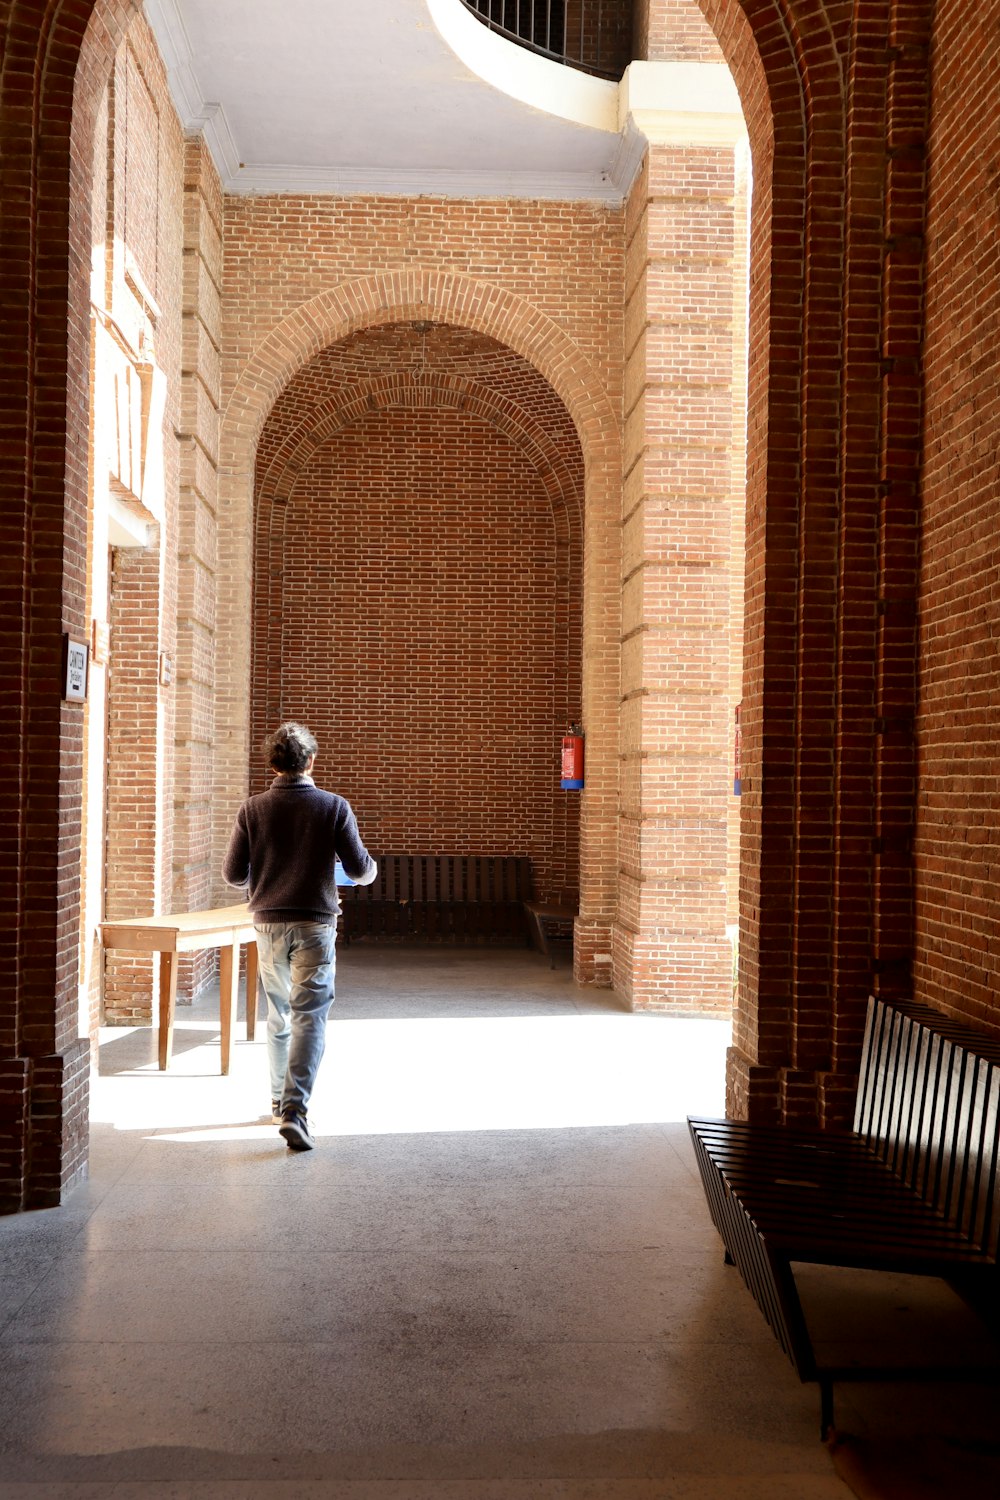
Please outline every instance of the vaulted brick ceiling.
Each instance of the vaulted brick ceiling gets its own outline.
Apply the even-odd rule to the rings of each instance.
[[[410,404],[414,388],[426,388],[431,405],[473,404],[528,450],[536,467],[554,472],[555,486],[564,494],[577,491],[582,478],[580,449],[571,418],[555,391],[529,363],[500,342],[474,331],[440,324],[404,323],[366,329],[324,350],[298,372],[275,403],[260,439],[256,469],[258,495],[281,489],[284,470],[300,463],[303,446],[312,447],[313,435],[347,423],[356,416],[358,405]],[[568,472],[566,454],[577,455]]]

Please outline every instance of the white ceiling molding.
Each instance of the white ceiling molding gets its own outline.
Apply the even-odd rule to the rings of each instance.
[[[614,190],[615,201],[622,202],[627,195],[641,167],[649,144],[646,136],[638,127],[632,117],[628,115],[625,127],[620,138],[620,143],[611,169],[609,181]]]
[[[276,164],[262,165],[246,164],[223,184],[226,192],[236,195],[298,194],[321,194],[341,196],[431,197],[573,201],[596,201],[618,206],[624,194],[615,173],[599,177],[585,172],[560,174],[419,169],[405,171],[371,168],[309,168]],[[633,133],[641,148],[631,174],[633,179],[646,148],[645,138]]]
[[[224,108],[221,104],[206,104],[202,113],[194,118],[184,126],[190,133],[203,135],[223,184],[239,169],[239,153]]]
[[[203,134],[223,184],[239,170],[239,153],[222,104],[205,102],[194,67],[194,52],[176,0],[143,0],[143,9],[156,38],[167,73],[171,97],[184,130],[191,134]]]

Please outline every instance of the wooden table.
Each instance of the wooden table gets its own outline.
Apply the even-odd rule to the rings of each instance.
[[[220,948],[221,1074],[229,1074],[239,975],[240,945],[247,944],[247,1040],[255,1039],[257,976],[256,936],[251,913],[245,903],[217,909],[102,923],[100,940],[105,948],[159,954],[160,990],[158,1041],[159,1068],[164,1071],[171,1060],[179,954],[213,948]]]
[[[525,908],[534,922],[536,934],[542,951],[549,960],[551,970],[555,968],[555,958],[548,938],[547,924],[551,923],[572,925],[578,915],[578,902],[576,898],[570,899],[566,897],[561,900],[551,903],[524,902]]]

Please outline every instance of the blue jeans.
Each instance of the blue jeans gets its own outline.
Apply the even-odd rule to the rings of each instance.
[[[267,1037],[272,1099],[280,1102],[282,1114],[293,1112],[305,1114],[325,1047],[326,1021],[334,996],[336,918],[332,922],[256,923],[259,974],[267,1000]]]

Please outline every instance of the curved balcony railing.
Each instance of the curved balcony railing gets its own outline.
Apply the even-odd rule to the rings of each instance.
[[[619,80],[632,58],[634,0],[463,0],[464,4],[483,24],[504,37],[548,58],[603,78]]]

